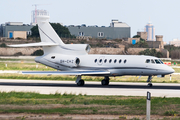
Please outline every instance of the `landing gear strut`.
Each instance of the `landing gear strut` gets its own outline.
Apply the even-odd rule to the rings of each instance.
[[[85,82],[83,82],[85,81],[81,79],[81,75],[78,75],[76,80],[76,84],[79,86],[83,86]]]
[[[109,76],[105,76],[105,77],[101,82],[102,85],[109,85]]]
[[[153,85],[151,81],[152,81],[152,76],[149,76],[147,80],[149,88],[150,87],[154,86]]]

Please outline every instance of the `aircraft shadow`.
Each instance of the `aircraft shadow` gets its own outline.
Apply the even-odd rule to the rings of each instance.
[[[157,85],[153,85],[153,87],[150,87],[146,85],[128,85],[128,82],[126,85],[122,84],[124,85],[119,84],[115,85],[110,85],[112,84],[105,86],[107,85],[103,86],[100,84],[86,84],[83,86],[78,86],[74,83],[75,84],[61,83],[62,84],[56,83],[25,83],[21,82],[23,83],[19,82],[20,83],[12,82],[0,82],[0,85],[9,86],[34,86],[49,87],[67,87],[82,88],[117,88],[122,89],[120,88],[139,89],[165,89],[180,90],[180,86],[175,86],[171,85],[173,86]]]

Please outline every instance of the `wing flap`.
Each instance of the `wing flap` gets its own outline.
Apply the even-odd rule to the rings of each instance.
[[[93,71],[23,71],[22,74],[34,74],[49,75],[108,75],[111,73],[109,71],[101,70],[95,70]]]
[[[12,47],[26,47],[39,46],[53,46],[60,45],[58,43],[48,42],[38,42],[40,43],[35,43],[23,44],[9,45],[7,46]]]

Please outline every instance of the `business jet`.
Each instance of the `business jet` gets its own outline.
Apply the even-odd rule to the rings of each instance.
[[[132,75],[137,76],[148,76],[147,83],[148,81],[148,86],[152,86],[152,80],[153,76],[157,76],[164,77],[165,75],[173,73],[174,71],[172,68],[164,64],[159,58],[151,56],[137,55],[114,55],[92,54],[87,54],[90,50],[90,45],[86,44],[64,44],[60,37],[56,33],[52,27],[49,23],[49,16],[38,15],[37,18],[38,27],[40,35],[41,42],[37,43],[23,44],[13,45],[8,45],[11,47],[22,47],[41,46],[43,47],[44,55],[35,58],[35,61],[58,70],[59,71],[25,71],[21,74],[35,74],[58,75],[73,75],[77,76],[76,81],[77,86],[83,86],[85,83],[83,79],[80,78],[83,76],[102,76],[105,78],[101,82],[102,85],[109,85],[109,77],[116,76]]]

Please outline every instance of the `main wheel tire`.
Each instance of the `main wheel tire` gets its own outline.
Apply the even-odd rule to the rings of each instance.
[[[104,78],[101,82],[102,85],[109,85],[109,81],[108,80],[104,80]]]
[[[106,80],[106,85],[109,85],[109,80]]]
[[[104,79],[101,81],[101,85],[105,85],[106,81]]]
[[[148,86],[151,87],[153,86],[152,83],[148,83]]]
[[[77,84],[79,86],[83,86],[84,84],[84,80],[80,80]]]

